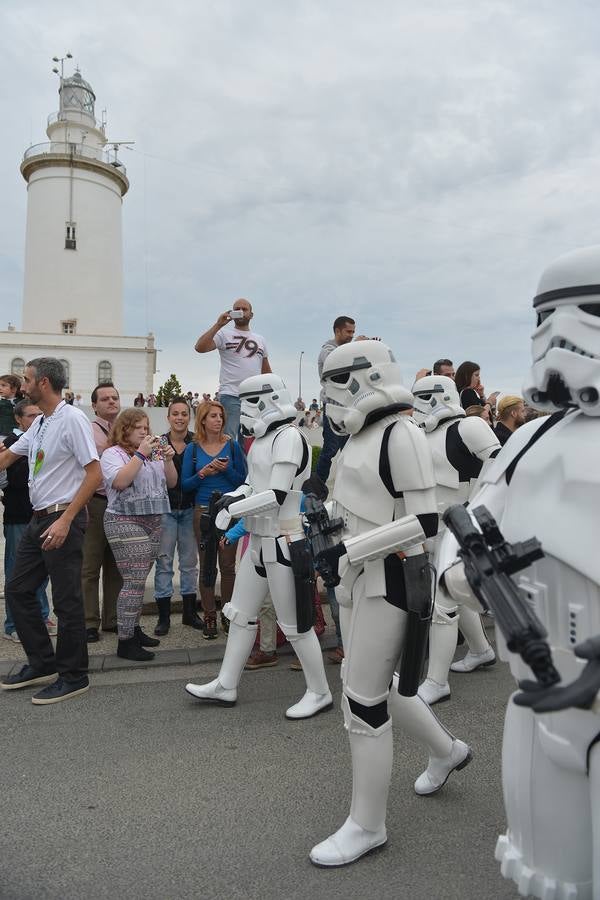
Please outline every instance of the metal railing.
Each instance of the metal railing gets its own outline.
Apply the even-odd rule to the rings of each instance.
[[[89,126],[92,122],[94,127],[104,133],[104,129],[103,124],[94,118],[91,114],[72,109],[67,111],[58,111],[48,116],[47,125],[53,124],[56,122],[62,122],[66,124],[70,122]]]
[[[25,151],[23,159],[24,161],[35,156],[48,155],[56,155],[80,157],[84,158],[93,159],[116,168],[124,175],[126,175],[126,168],[119,160],[115,159],[114,151],[111,158],[110,151],[106,151],[101,149],[92,147],[82,143],[52,142],[47,142],[34,145],[30,147]]]

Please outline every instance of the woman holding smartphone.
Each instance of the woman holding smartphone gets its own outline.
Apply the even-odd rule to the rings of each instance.
[[[247,470],[244,454],[237,442],[225,433],[225,413],[222,405],[214,401],[205,401],[198,406],[196,417],[194,439],[186,448],[183,459],[181,481],[183,491],[195,491],[194,529],[199,551],[199,587],[204,617],[203,637],[213,640],[217,635],[216,610],[214,586],[209,587],[204,584],[204,551],[201,547],[200,518],[207,510],[212,493],[216,491],[223,493],[230,492],[244,482]],[[222,606],[231,599],[235,579],[235,545],[225,545],[218,548],[218,564],[221,576],[221,600]],[[226,632],[226,620],[221,616],[222,626]]]
[[[108,445],[101,458],[101,465],[108,502],[104,518],[105,532],[124,582],[117,603],[118,644],[117,655],[130,660],[150,660],[155,655],[143,648],[159,645],[159,641],[144,634],[139,626],[147,577],[158,553],[162,514],[170,511],[167,489],[177,484],[177,472],[173,462],[174,450],[169,444],[160,446],[160,439],[149,433],[149,419],[141,409],[129,409],[120,413],[115,421]]]

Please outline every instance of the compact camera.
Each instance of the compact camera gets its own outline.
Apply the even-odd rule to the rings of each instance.
[[[243,319],[245,314],[243,310],[230,310],[229,314],[232,320],[238,320]]]

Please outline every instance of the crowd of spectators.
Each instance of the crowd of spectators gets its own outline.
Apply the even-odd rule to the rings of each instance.
[[[184,623],[210,641],[229,625],[219,608],[230,599],[235,581],[237,544],[244,531],[232,529],[219,543],[220,599],[215,595],[215,576],[206,565],[206,520],[211,494],[231,492],[246,478],[245,442],[239,430],[239,383],[251,375],[271,372],[266,340],[250,327],[254,314],[250,302],[240,298],[199,337],[194,347],[198,353],[219,353],[219,390],[213,394],[188,391],[172,399],[165,413],[165,432],[154,436],[144,407],[156,405],[156,396],[139,393],[131,409],[121,410],[118,387],[107,381],[95,387],[90,399],[94,415],[91,423],[80,409],[82,396],[63,391],[66,381],[60,362],[50,357],[30,361],[25,369],[24,383],[15,375],[0,376],[0,470],[4,509],[6,604],[4,637],[22,642],[29,661],[12,687],[48,682],[58,672],[60,684],[48,700],[44,688],[40,702],[52,702],[87,689],[87,643],[97,642],[104,634],[117,633],[117,655],[132,660],[152,660],[152,650],[170,630],[174,582],[174,561],[177,554]],[[479,363],[467,360],[456,367],[449,358],[441,358],[415,376],[442,375],[454,379],[466,414],[481,416],[494,430],[502,445],[532,414],[520,396],[484,391]],[[324,483],[328,480],[333,459],[346,441],[330,427],[324,393],[307,404],[299,396],[295,404],[300,427],[323,427],[323,443],[315,472]],[[261,637],[247,668],[276,665],[276,621],[269,598],[260,613]],[[355,319],[342,314],[333,321],[333,335],[323,345],[316,363],[320,377],[326,356],[338,346],[357,340]],[[147,578],[154,566],[154,592],[158,617],[153,638],[142,631],[140,621]],[[330,589],[327,597],[336,628],[337,646],[329,659],[340,663],[344,657],[335,593]],[[59,635],[56,650],[48,638],[58,629],[51,615],[46,591],[50,579]]]

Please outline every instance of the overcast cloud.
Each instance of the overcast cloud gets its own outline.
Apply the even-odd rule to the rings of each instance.
[[[309,398],[317,393],[316,356],[337,314],[354,315],[360,332],[383,337],[392,346],[409,385],[415,370],[441,356],[479,361],[487,389],[518,390],[529,362],[529,338],[533,324],[531,301],[541,269],[559,253],[600,240],[596,190],[600,177],[600,129],[598,115],[600,13],[594,2],[386,2],[283,2],[279,0],[148,3],[46,2],[5,3],[0,14],[3,138],[0,151],[3,214],[0,218],[0,293],[3,329],[9,319],[20,326],[27,189],[17,167],[28,144],[44,141],[46,116],[58,108],[57,83],[50,58],[70,50],[97,94],[97,118],[106,106],[110,139],[135,141],[135,148],[120,152],[132,184],[124,203],[125,318],[127,334],[155,331],[160,352],[156,387],[174,370],[187,390],[215,390],[218,359],[193,353],[194,341],[236,297],[245,296],[255,305],[255,328],[267,338],[272,366],[297,394],[299,353],[304,350],[303,395]]]

